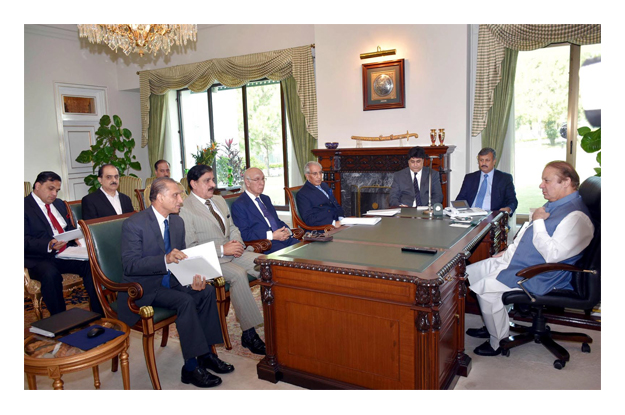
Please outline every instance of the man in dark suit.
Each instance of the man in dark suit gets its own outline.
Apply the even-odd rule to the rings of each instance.
[[[466,175],[459,193],[456,200],[465,200],[473,207],[477,207],[489,211],[501,210],[508,212],[511,216],[518,204],[512,175],[494,169],[496,161],[496,153],[494,149],[490,148],[483,148],[478,154],[477,159],[480,170]]]
[[[183,383],[191,383],[198,387],[212,387],[221,384],[221,379],[208,371],[208,369],[218,373],[228,373],[234,370],[233,366],[220,360],[211,350],[211,345],[222,343],[222,338],[214,288],[205,284],[205,278],[197,274],[191,286],[182,286],[173,274],[168,271],[166,264],[177,263],[188,256],[180,251],[185,249],[185,236],[184,221],[178,215],[182,203],[181,190],[176,182],[169,178],[158,178],[153,182],[150,195],[151,207],[128,218],[123,223],[121,244],[124,275],[123,281],[141,283],[144,295],[135,303],[139,306],[150,305],[176,310],[176,325],[180,338],[181,347],[185,363],[182,369],[181,379]],[[118,299],[120,319],[129,325],[134,325],[140,317],[129,310],[127,293],[120,293]]]
[[[341,226],[340,221],[345,215],[343,209],[339,204],[330,188],[323,180],[322,166],[318,162],[310,161],[305,166],[305,175],[307,180],[303,187],[299,190],[296,196],[296,201],[301,219],[309,226],[321,226],[331,224],[337,228]]]
[[[274,252],[300,242],[293,237],[291,230],[284,222],[280,220],[270,198],[262,193],[264,189],[266,180],[262,171],[257,168],[250,168],[244,173],[245,191],[231,206],[232,215],[235,225],[239,228],[243,240],[269,239],[273,242],[270,249],[263,253],[267,254]]]
[[[56,259],[56,254],[63,251],[69,243],[56,240],[57,235],[74,229],[65,205],[62,200],[56,198],[61,186],[61,178],[55,172],[41,172],[36,179],[32,193],[24,199],[24,265],[32,278],[41,282],[41,290],[43,299],[51,315],[64,311],[66,308],[63,296],[62,273],[71,273],[81,275],[85,288],[90,298],[91,309],[95,312],[105,315],[98,300],[92,278],[90,266],[88,261]],[[75,246],[76,242],[72,241],[68,245]]]
[[[431,203],[442,203],[443,197],[439,173],[433,170],[429,167],[424,167],[424,161],[427,157],[424,148],[418,147],[411,148],[408,154],[408,167],[394,173],[391,187],[389,205],[394,206],[414,207],[421,206],[428,206],[430,199],[430,173],[431,175]]]
[[[84,220],[99,218],[133,212],[134,210],[131,199],[126,195],[118,192],[119,182],[119,173],[117,168],[111,164],[106,164],[101,166],[98,172],[98,180],[101,185],[100,189],[82,198],[82,215]]]

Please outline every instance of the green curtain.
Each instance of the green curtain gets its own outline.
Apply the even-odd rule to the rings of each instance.
[[[289,77],[281,81],[283,87],[286,109],[288,117],[288,122],[291,134],[296,159],[301,176],[305,182],[304,167],[307,162],[316,160],[311,150],[317,148],[317,140],[307,131],[305,118],[301,110],[301,106],[300,99],[297,92],[297,86],[296,81],[293,77]]]
[[[486,126],[482,132],[482,147],[489,147],[495,149],[497,156],[496,165],[498,165],[502,154],[514,93],[514,85],[518,55],[518,51],[506,48],[504,58],[501,65],[501,81],[494,89],[493,105],[488,112]]]
[[[150,167],[150,171],[155,162],[163,158],[165,143],[165,128],[167,113],[167,98],[166,94],[162,95],[156,95],[152,94],[149,99],[150,105],[149,115],[148,140],[148,151]]]

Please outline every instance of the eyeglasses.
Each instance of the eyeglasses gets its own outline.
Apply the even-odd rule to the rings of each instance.
[[[321,176],[322,174],[322,172],[320,171],[318,172],[313,172],[307,173],[313,176]]]
[[[267,178],[266,177],[262,177],[264,178],[250,179],[248,178],[247,180],[255,182],[257,182],[261,180],[265,182],[266,182]]]

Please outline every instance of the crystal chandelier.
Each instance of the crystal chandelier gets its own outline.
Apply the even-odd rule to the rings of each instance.
[[[87,39],[92,43],[105,43],[115,52],[119,46],[127,56],[132,52],[136,52],[142,57],[146,52],[155,54],[161,49],[168,54],[172,45],[187,44],[188,38],[196,42],[197,24],[78,24],[79,36]]]

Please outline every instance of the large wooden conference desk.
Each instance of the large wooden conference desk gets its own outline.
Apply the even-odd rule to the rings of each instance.
[[[263,304],[267,354],[257,366],[258,378],[273,382],[284,381],[312,389],[357,388],[384,389],[444,389],[453,387],[458,375],[468,376],[471,360],[464,352],[465,275],[466,259],[473,254],[472,260],[485,258],[505,247],[507,215],[500,212],[490,214],[476,226],[469,228],[450,227],[448,218],[429,219],[413,208],[406,208],[396,217],[384,218],[377,225],[344,227],[335,232],[333,241],[301,243],[255,260],[261,267],[261,292]],[[439,251],[435,254],[407,253],[400,250],[404,246],[432,247]]]

